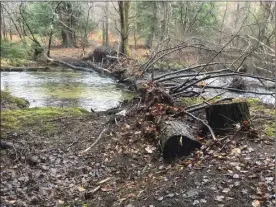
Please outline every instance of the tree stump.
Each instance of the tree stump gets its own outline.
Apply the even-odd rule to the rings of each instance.
[[[234,124],[240,123],[246,120],[249,120],[250,116],[249,110],[247,102],[237,102],[231,103],[233,102],[229,103],[213,104],[206,108],[206,117],[211,128],[217,131],[229,129],[233,128]]]
[[[184,123],[180,121],[163,121],[163,119],[160,123],[160,134],[161,132],[160,141],[161,145],[163,154],[163,158],[166,160],[171,160],[178,157],[185,156],[189,155],[194,149],[199,148],[201,147],[201,143],[197,141],[190,131],[190,127]]]

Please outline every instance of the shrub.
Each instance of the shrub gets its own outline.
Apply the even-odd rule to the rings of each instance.
[[[0,52],[1,58],[19,58],[26,59],[29,57],[30,49],[31,49],[30,46],[27,45],[23,43],[17,42],[11,42],[7,40],[2,40],[1,43]]]

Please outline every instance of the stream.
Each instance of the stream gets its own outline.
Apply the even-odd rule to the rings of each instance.
[[[15,96],[27,99],[30,103],[30,107],[46,107],[50,106],[59,107],[79,107],[84,108],[90,111],[91,107],[95,111],[104,111],[117,106],[122,101],[125,99],[130,99],[133,97],[133,93],[119,86],[114,79],[106,77],[101,77],[98,73],[66,71],[59,71],[57,72],[1,72],[1,90],[7,91]],[[270,95],[260,95],[249,93],[239,93],[226,91],[221,97],[251,97],[258,98],[263,102],[273,104],[275,103],[275,98]],[[264,89],[256,79],[249,78],[245,78],[247,85],[247,90],[258,92],[273,92],[273,90]],[[204,83],[216,86],[226,86],[231,82],[232,78],[230,77],[226,77],[222,78],[210,79]],[[208,89],[203,95],[206,97],[212,97],[222,92],[222,90],[216,89]],[[203,89],[194,89],[199,91]],[[184,80],[178,80],[181,82]]]
[[[107,77],[102,77],[96,73],[84,72],[62,71],[58,72],[1,72],[1,90],[7,91],[15,96],[24,98],[30,102],[30,107],[46,107],[50,106],[59,107],[79,107],[84,108],[90,111],[91,107],[95,111],[103,111],[117,106],[122,100],[132,98],[133,94],[123,88],[118,87],[115,80]]]

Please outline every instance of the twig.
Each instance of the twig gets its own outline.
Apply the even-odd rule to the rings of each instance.
[[[170,75],[173,75],[181,73],[194,69],[206,66],[208,64],[200,64],[202,65],[198,65],[190,67],[189,67],[179,70],[172,72],[167,73],[162,75],[155,78],[154,79],[155,81]],[[218,62],[212,62],[214,63],[209,63],[208,66],[216,65],[217,64],[221,64]]]
[[[210,132],[213,139],[214,140],[216,141],[217,139],[211,127],[201,119],[186,111],[184,111],[184,113],[193,118],[199,121],[208,128]]]
[[[188,84],[187,86],[183,87],[185,85],[182,84],[175,89],[174,92],[180,92],[189,88],[190,87],[195,85],[195,84],[207,79],[208,79],[212,76],[209,75],[207,76],[197,80],[192,83]],[[181,88],[182,87],[184,88]]]
[[[178,78],[190,77],[194,76],[194,79],[197,75],[198,77],[197,73],[188,73],[190,74],[185,74],[181,75],[173,76],[161,79],[155,80],[155,82],[162,82]],[[228,69],[222,69],[220,70],[208,72],[205,72],[198,75],[207,75],[219,73],[223,72],[232,71]]]
[[[187,110],[187,112],[191,112],[190,113],[204,109],[206,106],[206,105],[197,107]],[[220,102],[228,100],[232,100],[234,98],[224,98],[220,99],[213,103],[216,104]]]
[[[274,97],[275,97],[275,92],[267,93],[269,92],[257,92],[244,90],[233,88],[224,87],[214,86],[203,86],[206,88],[220,89],[225,90],[236,92],[249,93],[261,95],[270,95]],[[202,86],[195,86],[198,87],[204,87]]]
[[[197,104],[191,105],[186,107],[185,110],[189,110],[188,109],[196,107],[205,103],[199,103]],[[210,101],[214,99],[219,96],[223,95],[225,92],[223,92],[221,93],[216,95],[206,100],[206,102]]]
[[[92,144],[92,145],[87,148],[84,150],[79,153],[82,154],[88,151],[98,143],[98,142],[102,137],[102,136],[107,129],[109,127],[105,127],[101,132],[98,137]]]

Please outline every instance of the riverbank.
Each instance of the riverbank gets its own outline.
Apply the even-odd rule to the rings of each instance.
[[[134,113],[124,116],[114,114],[123,110],[129,111],[132,106],[132,102],[126,103],[120,109],[104,112],[90,113],[77,109],[53,108],[44,108],[9,110],[2,111],[1,118],[1,138],[7,142],[14,143],[14,147],[5,150],[1,149],[1,202],[6,205],[17,206],[139,206],[250,206],[275,206],[275,199],[273,171],[275,160],[273,145],[275,132],[275,126],[271,117],[275,116],[275,109],[270,106],[264,105],[255,99],[250,99],[251,122],[259,136],[250,138],[247,134],[239,133],[226,140],[222,137],[218,137],[220,141],[215,145],[209,147],[210,139],[207,135],[198,137],[203,144],[203,150],[199,150],[170,164],[164,163],[159,149],[155,142],[144,135],[140,122],[144,117],[144,113]],[[18,127],[7,127],[11,121]]]

